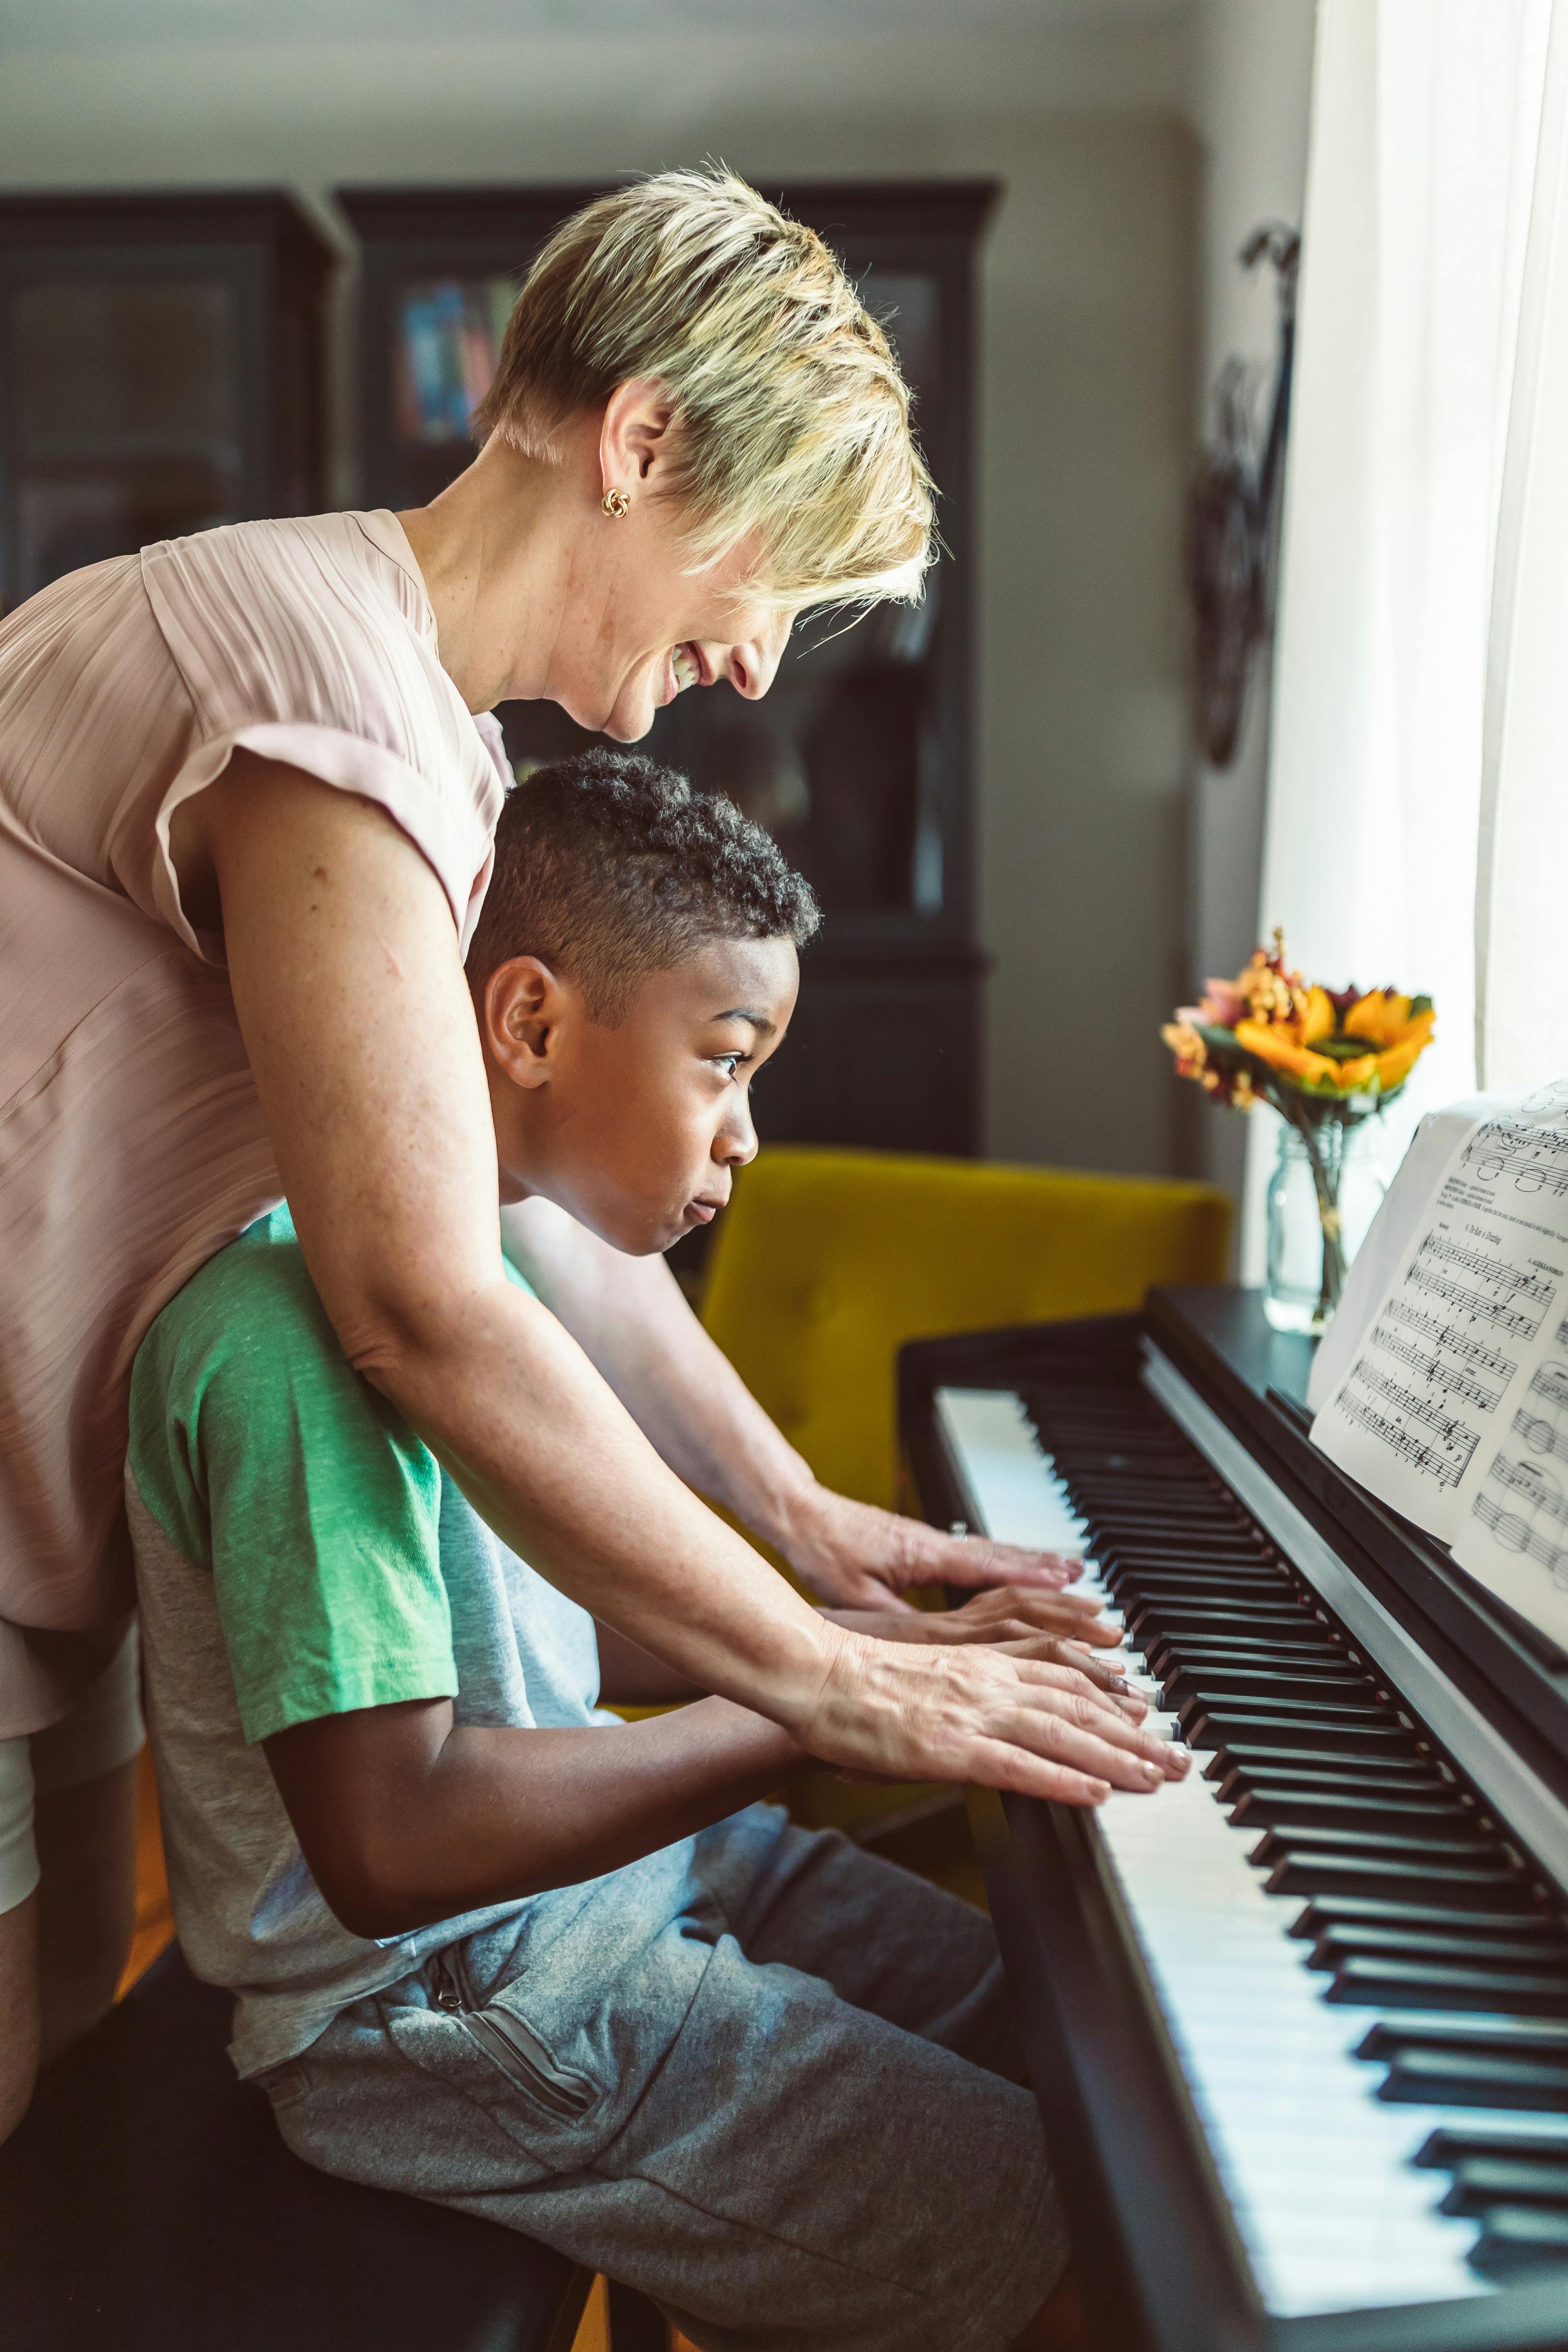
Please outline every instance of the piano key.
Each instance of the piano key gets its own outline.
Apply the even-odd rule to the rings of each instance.
[[[1555,1940],[1510,1939],[1502,1936],[1415,1928],[1374,1927],[1345,1925],[1317,1938],[1307,1965],[1319,1970],[1337,1969],[1343,1959],[1364,1955],[1472,1964],[1486,1969],[1531,1973],[1552,1969],[1568,1973],[1568,1938],[1560,1937]]]
[[[1280,1751],[1279,1761],[1244,1766],[1231,1763],[1209,1778],[1217,1780],[1217,1801],[1230,1805],[1250,1790],[1266,1797],[1296,1790],[1415,1807],[1464,1807],[1476,1813],[1458,1783],[1430,1768],[1394,1774],[1379,1759],[1337,1758],[1328,1761],[1298,1763],[1289,1751]]]
[[[1152,1669],[1157,1669],[1163,1660],[1173,1664],[1257,1664],[1289,1670],[1309,1670],[1316,1674],[1357,1675],[1363,1669],[1342,1650],[1327,1642],[1275,1643],[1264,1637],[1205,1636],[1173,1637],[1163,1634],[1151,1637],[1146,1653]]]
[[[1537,1909],[1489,1911],[1484,1908],[1452,1908],[1364,1895],[1324,1896],[1312,1899],[1289,1930],[1292,1938],[1314,1941],[1341,1927],[1402,1927],[1439,1931],[1450,1928],[1465,1934],[1482,1934],[1531,1948],[1561,1938],[1562,1926]]]
[[[1193,1774],[1144,1801],[1111,1795],[1096,1823],[1267,2308],[1279,2316],[1473,2296],[1484,2290],[1465,2259],[1475,2236],[1474,2222],[1437,2213],[1438,2180],[1410,2163],[1416,2148],[1454,2116],[1375,2100],[1375,2073],[1351,2057],[1356,2029],[1321,1999],[1324,1979],[1306,1969],[1306,1948],[1289,1933],[1300,1906],[1269,1896],[1244,1858],[1250,1838],[1229,1826],[1213,1789]],[[1042,1543],[1070,1509],[1013,1399],[1000,1392],[948,1392],[941,1411],[988,1531],[1005,1540]],[[1229,1759],[1339,1767],[1341,1752],[1279,1747],[1262,1725],[1258,1740],[1237,1740]],[[1432,1760],[1405,1738],[1406,1756],[1381,1751],[1379,1769],[1392,1781],[1432,1778]]]
[[[1412,1831],[1434,1826],[1475,1843],[1487,1834],[1479,1816],[1447,1796],[1409,1798],[1387,1792],[1375,1796],[1316,1790],[1307,1783],[1272,1780],[1262,1787],[1249,1785],[1230,1811],[1230,1822],[1238,1828],[1287,1827],[1293,1822],[1314,1826],[1352,1829]],[[1223,1784],[1219,1801],[1225,1801]]]
[[[1240,1604],[1225,1599],[1163,1599],[1157,1596],[1145,1602],[1131,1592],[1123,1605],[1129,1615],[1135,1607],[1152,1616],[1159,1601],[1158,1614],[1166,1622],[1155,1628],[1174,1636],[1181,1634],[1198,1636],[1212,1633],[1244,1637],[1261,1632],[1268,1641],[1287,1641],[1297,1630],[1312,1641],[1322,1639],[1323,1622],[1304,1601],[1287,1598],[1263,1602]]]
[[[1453,1864],[1464,1874],[1513,1879],[1518,1871],[1494,1840],[1454,1837],[1445,1832],[1390,1831],[1289,1821],[1267,1826],[1249,1859],[1256,1866],[1266,1867],[1289,1855],[1361,1855],[1373,1859],[1447,1869]]]
[[[1223,1782],[1233,1774],[1243,1777],[1254,1770],[1308,1771],[1341,1775],[1352,1774],[1368,1783],[1384,1782],[1411,1787],[1425,1786],[1438,1777],[1436,1760],[1428,1751],[1404,1756],[1384,1750],[1350,1758],[1342,1752],[1245,1742],[1221,1747],[1205,1770],[1205,1779]]]
[[[1568,2133],[1558,2126],[1532,2122],[1526,2127],[1470,2124],[1462,2128],[1441,2126],[1430,2134],[1412,2160],[1417,2165],[1452,2171],[1458,2163],[1478,2159],[1568,2166]]]
[[[1202,1604],[1218,1600],[1232,1607],[1250,1607],[1254,1600],[1272,1607],[1295,1598],[1292,1588],[1278,1576],[1228,1569],[1211,1560],[1173,1565],[1167,1557],[1157,1562],[1130,1561],[1114,1546],[1094,1546],[1095,1557],[1106,1588],[1126,1601],[1140,1599],[1175,1601],[1188,1600]]]
[[[1568,2263],[1568,2215],[1530,2206],[1499,2204],[1487,2208],[1481,2232],[1472,2257],[1477,2270],[1502,2277],[1515,2276],[1540,2265]]]
[[[1194,1666],[1184,1664],[1171,1672],[1165,1682],[1166,1704],[1179,1710],[1182,1703],[1205,1697],[1241,1697],[1267,1706],[1276,1700],[1288,1703],[1320,1703],[1336,1710],[1353,1705],[1359,1694],[1366,1693],[1366,1706],[1379,1706],[1373,1684],[1358,1675],[1337,1679],[1312,1674],[1282,1672],[1267,1667],[1228,1667],[1203,1664]]]
[[[1484,2017],[1426,2020],[1415,2025],[1406,2021],[1380,2021],[1368,2029],[1356,2049],[1358,2058],[1375,2058],[1414,2045],[1543,2055],[1568,2063],[1568,2027],[1554,2023]]]
[[[1207,1579],[1285,1591],[1296,1591],[1295,1582],[1271,1557],[1258,1548],[1166,1528],[1158,1534],[1142,1538],[1090,1514],[1086,1520],[1086,1534],[1106,1570],[1137,1575],[1165,1573],[1178,1579]]]
[[[1346,1725],[1326,1722],[1321,1717],[1290,1718],[1283,1712],[1232,1711],[1215,1706],[1184,1730],[1189,1746],[1234,1752],[1237,1745],[1256,1745],[1265,1740],[1279,1748],[1341,1757],[1416,1756],[1420,1753],[1415,1737],[1395,1720]]]
[[[1478,1908],[1526,1908],[1531,1897],[1522,1876],[1503,1867],[1480,1864],[1467,1867],[1457,1863],[1426,1864],[1342,1853],[1295,1853],[1277,1862],[1265,1882],[1269,1894],[1313,1896],[1360,1893],[1460,1908],[1473,1902]]]
[[[1339,1733],[1375,1740],[1385,1732],[1396,1739],[1404,1729],[1391,1707],[1310,1698],[1249,1698],[1243,1690],[1231,1695],[1222,1691],[1214,1698],[1184,1698],[1173,1711],[1184,1722],[1238,1722],[1245,1714],[1268,1725],[1275,1738],[1289,1738],[1291,1730],[1327,1740]]]
[[[1472,2105],[1484,2108],[1536,2110],[1568,2115],[1568,2064],[1545,2059],[1514,2058],[1471,2051],[1412,2047],[1400,2051],[1377,2087],[1377,2098],[1390,2104],[1407,2103],[1429,2107]]]
[[[1416,2009],[1458,2012],[1471,2010],[1526,2018],[1568,2018],[1568,1970],[1550,1975],[1528,1975],[1396,1957],[1352,1956],[1343,1960],[1325,1995],[1331,2003],[1377,2008]]]
[[[1568,2160],[1537,2162],[1492,2157],[1474,2157],[1460,2159],[1454,2165],[1452,2185],[1441,2202],[1440,2210],[1454,2213],[1475,2213],[1496,2202],[1552,2205],[1568,2213]]]

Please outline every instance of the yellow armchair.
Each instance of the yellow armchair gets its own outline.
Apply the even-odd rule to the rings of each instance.
[[[890,1507],[896,1495],[895,1357],[904,1340],[964,1329],[1136,1308],[1151,1285],[1224,1280],[1231,1210],[1226,1196],[1206,1185],[820,1147],[774,1146],[740,1177],[718,1234],[702,1308],[704,1324],[760,1401],[825,1484],[851,1496]]]
[[[1136,1308],[1152,1284],[1223,1280],[1231,1213],[1226,1196],[1205,1185],[818,1147],[771,1147],[739,1180],[717,1237],[702,1307],[705,1325],[762,1403],[826,1486],[857,1498],[892,1507],[897,1495],[896,1353],[904,1340],[964,1329]],[[931,1786],[848,1786],[820,1772],[794,1784],[790,1809],[804,1823],[858,1832],[942,1793]],[[980,1900],[973,1864],[927,1873]]]

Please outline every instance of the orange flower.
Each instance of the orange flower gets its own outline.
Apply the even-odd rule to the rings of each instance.
[[[1299,1024],[1293,1021],[1263,1022],[1246,1019],[1236,1025],[1237,1043],[1272,1066],[1292,1076],[1313,1083],[1336,1081],[1340,1066],[1330,1058],[1309,1051],[1299,1038]]]
[[[1400,1087],[1432,1038],[1436,1020],[1429,1000],[1380,988],[1363,994],[1351,988],[1334,994],[1288,967],[1282,933],[1276,931],[1272,950],[1258,948],[1235,984],[1210,980],[1199,1005],[1182,1008],[1161,1034],[1176,1058],[1178,1075],[1197,1080],[1217,1099],[1245,1107],[1257,1092],[1258,1063],[1274,1075],[1287,1094],[1331,1098],[1365,1097],[1357,1118]]]

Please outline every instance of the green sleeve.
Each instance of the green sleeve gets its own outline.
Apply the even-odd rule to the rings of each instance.
[[[278,1211],[211,1261],[163,1311],[140,1349],[132,1375],[131,1463],[143,1501],[182,1554],[211,1570],[246,1739],[253,1744],[294,1723],[370,1706],[457,1695],[458,1683],[438,1543],[440,1474],[433,1456],[395,1412],[348,1365],[310,1282],[285,1210]]]

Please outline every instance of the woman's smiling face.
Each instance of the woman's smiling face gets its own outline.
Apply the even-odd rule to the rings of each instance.
[[[647,482],[633,490],[624,517],[593,516],[570,622],[556,638],[547,691],[579,725],[621,742],[635,742],[647,733],[657,711],[689,688],[728,683],[749,699],[760,698],[772,685],[789,635],[791,614],[745,597],[745,584],[755,576],[755,551],[743,545],[715,565],[693,572],[679,502]]]

